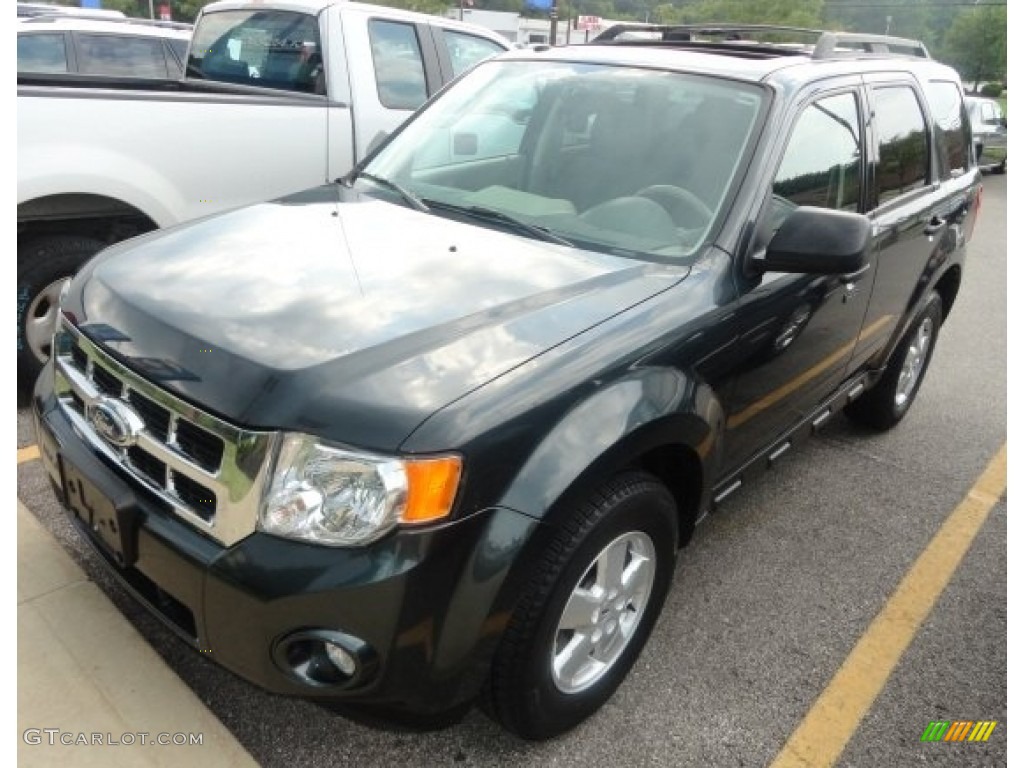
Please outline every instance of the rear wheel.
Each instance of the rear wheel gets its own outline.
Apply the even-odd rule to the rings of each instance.
[[[909,327],[891,359],[881,379],[870,391],[847,406],[845,412],[852,420],[877,430],[886,430],[896,425],[908,411],[919,390],[932,356],[942,320],[942,302],[939,295],[933,292],[913,323]]]
[[[677,533],[676,509],[673,497],[655,477],[641,472],[629,472],[613,478],[567,516],[558,534],[537,566],[536,574],[512,616],[494,659],[487,704],[491,714],[509,729],[528,739],[545,739],[570,729],[596,711],[616,690],[640,654],[660,612],[674,571]]]
[[[48,359],[57,316],[59,294],[65,282],[93,255],[106,245],[102,241],[80,236],[61,235],[36,238],[20,246],[18,253],[18,333],[17,345],[19,385],[30,387]]]

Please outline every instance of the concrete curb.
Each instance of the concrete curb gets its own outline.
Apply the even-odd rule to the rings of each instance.
[[[19,501],[17,514],[18,570],[18,765],[29,766],[194,766],[198,764],[225,766],[255,766],[255,762],[232,735],[159,656]],[[188,744],[190,734],[201,734],[202,744]]]

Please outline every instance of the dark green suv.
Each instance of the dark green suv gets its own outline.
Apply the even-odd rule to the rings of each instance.
[[[909,40],[813,32],[809,44],[776,42],[792,31],[746,27],[615,29],[587,46],[511,52],[474,68],[427,105],[348,177],[330,185],[120,243],[90,261],[64,292],[54,355],[36,384],[34,409],[43,462],[72,519],[135,594],[189,644],[243,677],[278,693],[363,703],[406,713],[438,713],[476,700],[503,725],[528,738],[547,738],[580,723],[614,692],[640,654],[666,598],[678,552],[705,514],[840,411],[875,429],[893,428],[912,404],[958,290],[981,197],[959,77]]]

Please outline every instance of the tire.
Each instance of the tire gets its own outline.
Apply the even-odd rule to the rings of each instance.
[[[938,337],[938,333],[943,318],[941,297],[933,291],[916,319],[908,328],[890,360],[882,377],[870,391],[846,406],[845,413],[852,420],[877,431],[885,431],[895,426],[905,416],[917,395],[928,368]]]
[[[614,693],[638,657],[661,611],[674,572],[678,522],[675,501],[665,486],[649,474],[631,471],[614,477],[566,515],[545,552],[537,561],[535,572],[512,615],[496,651],[484,703],[485,710],[507,729],[529,740],[547,739],[569,730],[595,712]],[[573,647],[579,649],[577,666],[571,665]],[[630,574],[629,585],[617,594],[614,585],[622,585]],[[572,624],[578,629],[559,629]]]
[[[106,245],[101,241],[81,236],[59,235],[38,238],[18,246],[18,380],[20,386],[27,389],[31,387],[49,356],[50,337],[45,328],[56,321],[57,299],[63,281],[73,275],[88,259]]]

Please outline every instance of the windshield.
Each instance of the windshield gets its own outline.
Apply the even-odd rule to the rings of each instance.
[[[721,208],[751,135],[764,96],[757,87],[720,79],[628,67],[545,61],[501,61],[484,63],[460,81],[408,125],[364,170],[373,177],[357,181],[363,191],[445,216],[466,215],[478,222],[577,246],[622,255],[673,261],[691,255],[703,244]]]

